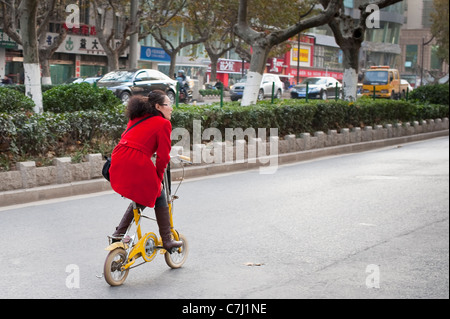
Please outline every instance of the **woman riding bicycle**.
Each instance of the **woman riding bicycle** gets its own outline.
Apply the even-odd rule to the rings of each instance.
[[[126,112],[129,119],[127,130],[140,121],[143,121],[123,134],[119,143],[114,149],[111,157],[110,180],[113,190],[136,203],[139,208],[154,207],[157,221],[164,248],[169,251],[182,245],[182,241],[174,241],[171,236],[169,210],[165,193],[162,189],[162,182],[165,170],[170,161],[171,139],[171,133],[172,127],[170,122],[172,110],[171,101],[163,91],[155,90],[146,97],[132,97],[129,101]],[[112,236],[114,241],[120,241],[134,217],[132,204],[130,204],[116,230]],[[152,161],[151,157],[156,151],[156,166]]]

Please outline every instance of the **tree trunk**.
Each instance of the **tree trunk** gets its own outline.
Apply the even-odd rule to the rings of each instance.
[[[251,105],[256,104],[257,99],[261,84],[263,74],[266,67],[266,63],[271,47],[263,46],[253,46],[253,52],[249,71],[247,75],[247,80],[245,86],[243,97],[241,102],[241,106],[247,106]]]
[[[178,51],[172,51],[169,53],[170,59],[169,73],[168,76],[175,79],[176,79],[175,69],[177,57]]]
[[[360,44],[358,45],[340,47],[343,51],[343,64],[344,68],[343,83],[343,91],[344,99],[348,101],[355,101],[357,97],[358,71],[359,73],[359,56]]]
[[[23,0],[20,5],[19,9],[21,13],[20,20],[20,24],[21,26],[20,31],[23,44],[23,54],[24,58],[23,62],[24,70],[25,94],[34,101],[35,105],[34,111],[37,113],[43,113],[43,108],[40,71],[37,31],[37,14],[38,0]]]
[[[108,72],[114,71],[119,69],[119,56],[118,52],[114,51],[111,51],[107,50],[110,51],[107,53],[108,67]]]
[[[40,35],[38,35],[39,39],[39,58],[40,64],[42,71],[42,85],[51,85],[52,83],[51,77],[50,60],[53,55],[63,42],[65,40],[67,33],[65,29],[61,28],[59,35],[55,40],[49,47],[44,44],[46,41],[46,36],[49,28],[47,24],[47,26],[41,26],[40,31]]]
[[[51,76],[49,59],[48,58],[46,59],[41,59],[41,63],[40,63],[42,70],[42,84],[45,85],[51,85],[52,83]]]
[[[219,57],[220,56],[214,55],[209,54],[210,59],[211,63],[211,70],[209,82],[212,83],[217,81],[217,65]]]

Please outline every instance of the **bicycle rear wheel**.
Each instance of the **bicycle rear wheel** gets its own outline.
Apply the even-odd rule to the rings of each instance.
[[[128,275],[129,269],[122,271],[121,267],[126,264],[127,260],[127,255],[126,251],[122,248],[118,248],[111,251],[108,255],[105,261],[104,268],[104,273],[105,279],[108,284],[112,286],[118,286],[123,284],[126,279]]]
[[[183,243],[181,247],[176,251],[171,254],[168,252],[165,253],[165,260],[168,266],[174,269],[180,268],[185,262],[187,258],[189,251],[189,246],[187,241],[183,234],[179,234],[179,240]]]

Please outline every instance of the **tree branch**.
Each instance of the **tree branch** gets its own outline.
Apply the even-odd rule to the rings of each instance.
[[[300,21],[293,26],[283,30],[277,32],[273,32],[270,36],[271,38],[270,42],[273,46],[281,43],[287,40],[296,35],[302,31],[313,27],[325,24],[333,18],[341,7],[341,0],[330,0],[325,10],[314,16],[304,20]]]
[[[234,28],[235,33],[247,43],[251,43],[260,36],[263,34],[254,30],[248,25],[248,0],[240,0],[239,5],[238,17],[238,21]]]

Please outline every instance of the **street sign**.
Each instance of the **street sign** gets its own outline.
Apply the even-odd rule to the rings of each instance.
[[[10,38],[1,28],[0,31],[0,47],[11,49],[17,47],[17,43]]]
[[[161,48],[142,46],[141,47],[141,52],[140,59],[143,60],[159,62],[170,62],[171,60],[169,55]]]

